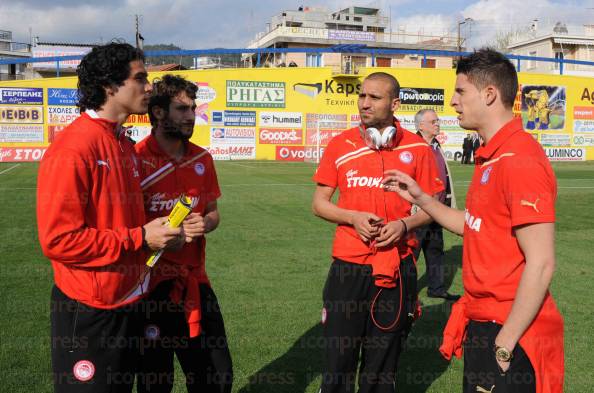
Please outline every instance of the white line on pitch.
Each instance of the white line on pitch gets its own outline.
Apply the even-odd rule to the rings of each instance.
[[[241,184],[221,184],[220,187],[267,187],[265,186],[271,187],[280,186],[278,187],[287,186],[314,186],[314,183],[253,183],[245,183]],[[25,190],[36,190],[36,187],[17,187],[13,188],[0,188],[0,191]],[[557,189],[594,189],[594,186],[574,186],[576,187],[568,186],[566,187],[562,186]]]
[[[17,164],[2,171],[0,171],[0,174],[3,174],[8,172],[17,167],[21,165],[19,162],[18,164]]]
[[[244,187],[257,186],[255,187],[262,186],[313,186],[316,184],[312,182],[313,183],[252,183],[246,184],[248,183],[240,184],[223,184],[220,186],[225,187]]]
[[[580,179],[568,179],[560,178],[562,179],[557,178],[557,181],[569,182],[572,181],[594,181],[594,178],[586,179],[588,178]],[[471,181],[455,181],[454,184],[467,184],[471,183]]]
[[[267,187],[265,186],[272,187],[277,186],[281,187],[292,186],[314,186],[316,183],[242,183],[240,184],[220,184],[221,187]],[[0,188],[0,191],[23,190],[35,190],[37,187],[23,187],[19,188],[17,187],[13,188],[10,187],[6,188]]]
[[[256,166],[252,166],[238,163],[234,162],[229,162],[229,164],[230,164],[251,169],[255,169],[258,167]]]

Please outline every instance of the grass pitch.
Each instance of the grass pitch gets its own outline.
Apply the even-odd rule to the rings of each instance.
[[[320,340],[321,293],[329,266],[333,226],[313,216],[310,207],[314,186],[311,181],[315,164],[240,161],[216,163],[223,195],[219,204],[222,217],[220,228],[208,236],[207,269],[224,314],[235,370],[234,392],[313,393],[318,391],[322,364]],[[49,263],[42,255],[38,244],[35,215],[35,194],[37,165],[2,163],[0,167],[0,234],[2,316],[0,323],[2,390],[13,392],[51,392],[49,321],[49,297],[53,278]],[[559,189],[557,208],[557,269],[552,286],[552,292],[565,319],[566,392],[582,393],[592,390],[594,356],[593,321],[594,299],[591,282],[594,275],[592,260],[594,232],[594,163],[555,163]],[[437,353],[449,309],[442,301],[426,298],[425,264],[422,258],[418,264],[424,315],[416,324],[410,336],[408,349],[401,355],[398,378],[398,392],[461,392],[462,363],[459,359],[447,364]],[[461,293],[461,239],[446,232],[447,277],[451,292]],[[458,200],[462,206],[473,167],[452,164]],[[178,368],[174,392],[185,392],[182,374]]]

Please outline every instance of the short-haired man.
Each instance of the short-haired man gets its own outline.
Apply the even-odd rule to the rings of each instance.
[[[121,126],[130,114],[146,114],[152,87],[148,81],[142,52],[127,44],[112,43],[95,48],[83,58],[77,70],[78,75],[79,103],[82,115],[67,127],[48,149],[40,165],[38,176],[37,211],[39,238],[43,253],[50,259],[54,272],[55,285],[52,290],[50,311],[52,368],[56,392],[129,392],[132,388],[137,362],[142,315],[135,305],[146,289],[146,283],[141,280],[146,255],[142,244],[154,250],[177,245],[182,239],[182,229],[171,229],[163,225],[167,217],[160,217],[146,224],[135,153]]]
[[[414,255],[417,260],[422,250],[425,258],[427,281],[427,296],[435,298],[442,298],[448,301],[457,301],[461,296],[448,293],[444,281],[444,266],[445,260],[443,233],[442,226],[435,222],[418,228],[415,232],[420,245],[415,248]],[[439,201],[455,208],[456,203],[452,178],[445,156],[437,139],[440,131],[439,119],[435,111],[431,109],[421,109],[415,115],[415,126],[418,134],[430,145],[437,164],[438,175],[446,189],[437,195]]]
[[[322,378],[321,392],[352,392],[357,378],[361,392],[394,392],[397,361],[417,310],[416,271],[412,255],[415,240],[410,231],[429,222],[429,217],[421,211],[411,217],[411,204],[395,194],[384,192],[380,185],[385,169],[397,168],[416,178],[427,192],[434,194],[443,190],[443,185],[438,177],[434,157],[428,145],[418,136],[402,128],[393,115],[400,105],[398,81],[391,75],[379,72],[368,75],[361,85],[358,101],[361,125],[345,131],[329,142],[313,180],[317,183],[312,206],[316,215],[337,225],[332,252],[333,260],[323,293],[322,320],[326,345],[326,363]],[[339,200],[334,204],[332,197],[338,187]],[[361,357],[361,366],[357,377],[358,362]]]
[[[481,138],[478,132],[474,132],[472,135],[472,162],[474,163],[476,159],[476,152],[481,145]]]
[[[454,306],[444,333],[444,341],[440,349],[446,358],[464,353],[464,392],[487,391],[562,393],[564,371],[563,320],[548,290],[555,266],[554,235],[556,180],[550,164],[542,148],[522,127],[521,118],[515,118],[512,109],[518,87],[517,75],[513,64],[501,54],[489,49],[481,49],[458,62],[456,84],[451,103],[463,128],[478,130],[484,142],[476,153],[475,170],[468,192],[465,211],[452,209],[426,195],[408,175],[397,171],[388,171],[385,186],[417,204],[445,228],[463,236],[463,280],[465,294]]]
[[[461,164],[470,164],[472,154],[473,150],[473,141],[471,133],[467,133],[463,141],[462,149],[463,151],[462,153]]]
[[[153,91],[149,106],[149,116],[153,127],[150,135],[135,146],[141,165],[141,184],[145,199],[145,210],[148,218],[169,214],[178,198],[183,194],[191,199],[193,211],[186,221],[185,234],[191,242],[185,244],[180,250],[165,252],[151,272],[151,293],[147,301],[149,313],[145,327],[145,337],[146,345],[143,352],[138,384],[139,392],[170,392],[173,387],[174,369],[173,362],[175,353],[185,374],[188,392],[230,392],[232,385],[232,364],[227,343],[223,319],[217,299],[210,285],[205,268],[205,254],[206,240],[204,235],[216,229],[219,223],[217,200],[221,196],[212,156],[205,149],[189,142],[194,130],[197,85],[178,76],[166,75],[154,82]]]

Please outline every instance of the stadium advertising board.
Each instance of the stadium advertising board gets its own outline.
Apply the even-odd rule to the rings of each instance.
[[[259,125],[269,127],[279,127],[302,128],[302,122],[303,114],[299,112],[260,112],[259,119]]]
[[[594,146],[594,134],[574,134],[573,137],[573,145],[576,146]]]
[[[568,134],[546,134],[542,133],[540,137],[540,142],[542,146],[550,147],[557,146],[562,147],[571,145],[571,136]]]
[[[72,106],[47,106],[47,118],[49,124],[69,124],[73,121],[80,116],[80,111],[78,107]]]
[[[37,124],[43,124],[43,106],[0,106],[0,123],[14,123]]]
[[[48,88],[48,95],[47,93],[48,101],[48,105],[75,106],[78,101],[78,89],[56,88]]]
[[[27,88],[18,87],[12,88],[6,88],[0,87],[0,104],[43,104],[43,89],[39,87]]]
[[[233,80],[228,80],[226,83],[226,104],[230,107],[249,107],[272,108],[285,108],[285,82]]]
[[[90,51],[93,48],[86,46],[71,46],[49,45],[39,45],[33,47],[33,57],[50,57],[83,55]],[[48,62],[42,62],[32,63],[33,68],[41,69],[48,68],[56,68],[56,61],[50,61]],[[60,67],[74,69],[80,64],[80,60],[64,60],[60,62]]]
[[[244,144],[255,145],[255,134],[256,136],[255,128],[222,127],[212,127],[211,130],[211,143],[216,142],[220,144]]]
[[[586,154],[585,149],[581,148],[544,148],[545,152],[550,161],[586,161]]]
[[[573,124],[574,132],[594,132],[594,106],[575,106],[574,109],[574,122]]]
[[[374,32],[369,32],[349,30],[342,30],[331,29],[327,30],[328,34],[328,39],[342,40],[363,41],[376,41],[376,36]]]
[[[315,160],[330,140],[344,130],[359,125],[357,98],[365,73],[380,70],[395,75],[403,87],[400,96],[401,106],[396,115],[402,126],[415,132],[414,115],[419,109],[430,108],[436,110],[441,121],[440,141],[448,159],[459,159],[463,140],[468,131],[459,127],[455,111],[449,105],[455,82],[455,71],[443,69],[405,69],[389,68],[361,69],[361,74],[347,78],[332,74],[332,68],[262,68],[254,69],[182,71],[178,73],[197,84],[198,88],[195,132],[192,141],[209,149],[216,159]],[[590,79],[581,77],[519,73],[520,84],[514,105],[514,114],[521,119],[528,132],[542,144],[551,160],[559,161],[594,160],[594,88]],[[78,116],[76,101],[76,78],[50,78],[40,80],[0,82],[0,117],[1,148],[47,147],[68,123]],[[131,138],[139,140],[150,133],[149,115],[131,115],[126,121]],[[151,73],[150,79],[161,77],[164,73]]]
[[[288,144],[297,145],[301,145],[303,142],[303,133],[301,129],[286,129],[264,128],[259,128],[259,143],[262,144],[287,145]]]
[[[254,111],[224,110],[226,111],[212,111],[212,124],[215,125],[231,126],[246,127],[256,127],[256,112]]]
[[[22,142],[39,143],[44,141],[44,132],[43,125],[27,124],[0,124],[0,142]]]
[[[212,156],[216,160],[246,160],[255,159],[256,155],[256,149],[255,145],[250,145],[220,144],[217,142],[213,142],[207,149]]]
[[[32,162],[41,160],[47,149],[47,147],[36,146],[38,147],[25,147],[21,148],[11,147],[0,147],[0,162]]]
[[[421,109],[432,109],[437,112],[443,112],[444,108],[444,89],[439,89],[415,87],[402,87],[400,91],[400,97],[401,105],[400,110],[408,112],[414,111],[415,112]]]
[[[276,160],[280,161],[284,161],[301,162],[308,161],[312,162],[320,158],[323,154],[324,149],[323,148],[318,151],[315,147],[309,146],[276,146]]]

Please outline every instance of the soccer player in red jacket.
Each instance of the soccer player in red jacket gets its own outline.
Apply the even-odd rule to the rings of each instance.
[[[453,232],[463,236],[463,281],[466,294],[453,306],[440,350],[447,359],[464,354],[463,392],[488,391],[555,393],[562,393],[564,373],[563,320],[549,291],[555,265],[554,237],[555,203],[557,190],[555,175],[542,148],[532,136],[524,131],[521,118],[515,118],[512,109],[519,85],[514,65],[502,54],[489,49],[482,49],[460,60],[457,67],[457,79],[451,103],[457,113],[461,127],[478,131],[484,143],[476,152],[474,173],[467,196],[465,211],[450,208],[426,195],[408,175],[397,171],[388,171],[385,183],[388,189],[396,191],[432,216],[439,224]]]
[[[422,211],[411,216],[412,204],[393,193],[385,192],[381,186],[384,170],[398,168],[415,178],[428,193],[435,194],[443,190],[444,186],[438,176],[435,159],[429,145],[419,136],[401,127],[394,115],[400,104],[398,81],[391,75],[379,72],[368,75],[362,84],[358,102],[362,125],[344,131],[329,142],[313,180],[317,183],[312,205],[315,215],[337,224],[332,251],[333,260],[323,292],[322,322],[324,327],[326,365],[322,377],[321,393],[340,393],[353,392],[356,378],[361,392],[394,393],[398,358],[411,328],[417,308],[417,273],[413,258],[413,249],[417,243],[411,230],[430,222],[430,218]],[[332,196],[338,189],[339,195],[337,202],[333,201]]]
[[[148,287],[141,279],[146,255],[145,248],[154,250],[177,245],[184,241],[182,230],[163,227],[166,217],[157,218],[147,224],[144,213],[138,166],[133,147],[125,136],[121,126],[130,114],[146,114],[152,86],[148,81],[142,52],[127,44],[112,43],[95,48],[83,58],[77,70],[81,116],[68,126],[48,149],[40,165],[38,176],[37,215],[39,238],[43,253],[51,260],[55,282],[51,296],[51,350],[55,392],[129,392],[132,388],[138,356],[142,314],[136,305]]]
[[[178,76],[165,75],[162,79],[154,82],[154,89],[149,106],[149,114],[153,128],[151,134],[135,146],[140,161],[141,185],[144,195],[146,215],[148,219],[169,213],[180,195],[184,194],[191,199],[193,212],[189,216],[184,227],[188,242],[179,249],[164,253],[151,272],[151,293],[147,301],[150,312],[145,327],[145,342],[138,382],[139,392],[170,392],[173,386],[174,370],[173,362],[176,355],[185,374],[188,392],[230,392],[232,385],[232,365],[226,337],[223,319],[217,299],[206,274],[205,261],[206,234],[216,229],[219,223],[217,200],[221,195],[212,156],[207,150],[188,141],[194,130],[197,85]]]

